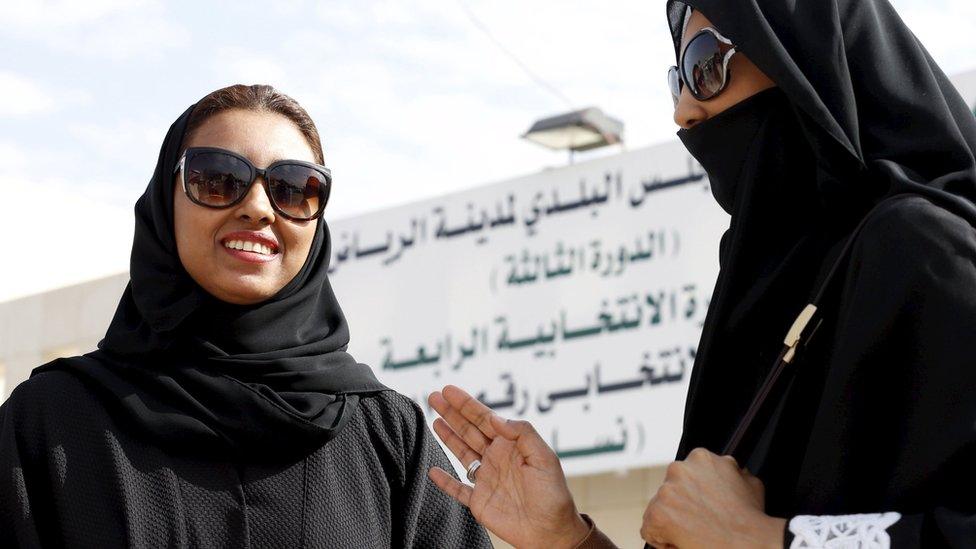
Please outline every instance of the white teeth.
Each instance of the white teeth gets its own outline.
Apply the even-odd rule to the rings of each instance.
[[[236,240],[231,240],[224,243],[225,247],[232,249],[240,250],[263,254],[264,255],[270,255],[273,253],[271,247],[257,242]]]

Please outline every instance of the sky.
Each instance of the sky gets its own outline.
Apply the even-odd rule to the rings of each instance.
[[[625,146],[632,149],[674,139],[672,108],[664,74],[674,59],[661,0],[519,0],[358,0],[243,2],[124,0],[47,1],[19,0],[0,3],[0,156],[0,229],[16,242],[0,263],[0,302],[126,270],[133,227],[132,204],[147,186],[166,128],[192,103],[214,89],[236,83],[269,83],[298,100],[317,123],[335,183],[326,216],[335,220],[567,164],[566,154],[543,149],[519,138],[536,118],[594,105],[625,122]],[[949,75],[976,68],[976,3],[971,0],[892,0],[893,5]],[[589,155],[613,154],[613,149]]]

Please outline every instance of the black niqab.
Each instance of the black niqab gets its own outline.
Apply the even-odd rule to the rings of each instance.
[[[822,303],[823,324],[796,366],[796,378],[770,403],[771,411],[758,426],[759,440],[739,459],[766,483],[768,514],[780,516],[898,511],[905,517],[889,531],[900,546],[967,544],[976,538],[976,477],[970,469],[976,458],[976,285],[976,120],[954,87],[885,0],[828,0],[822,2],[671,0],[666,9],[677,53],[688,5],[701,12],[778,86],[678,134],[709,173],[717,200],[733,217],[721,245],[721,268],[701,340],[687,400],[679,459],[698,446],[720,453],[774,362],[793,319],[815,294],[855,227],[867,219],[839,273],[839,286]],[[716,148],[753,135],[743,159]]]
[[[679,131],[680,139],[710,175],[711,191],[720,205],[733,216],[731,225],[720,243],[721,274],[714,293],[698,353],[698,364],[709,364],[712,353],[727,356],[734,352],[734,368],[695,368],[688,401],[709,402],[709,406],[689,407],[689,416],[707,427],[708,433],[686,430],[686,434],[704,435],[694,445],[722,448],[745,410],[745,406],[782,348],[781,326],[787,326],[808,301],[808,291],[819,277],[824,257],[843,234],[843,227],[832,226],[816,193],[816,161],[799,128],[793,108],[782,91],[774,87],[745,100],[692,129]],[[715,404],[720,401],[735,413],[715,414]],[[700,382],[703,375],[709,375],[707,385]],[[791,174],[787,183],[784,174]]]
[[[192,105],[170,128],[163,143],[153,177],[135,207],[136,226],[130,265],[130,280],[99,350],[80,357],[61,359],[34,371],[63,369],[82,377],[121,411],[125,419],[158,444],[177,452],[231,454],[245,452],[250,456],[276,459],[311,450],[334,437],[356,411],[359,395],[385,390],[368,366],[356,362],[346,351],[350,333],[327,277],[331,241],[326,223],[319,220],[309,256],[300,272],[275,297],[257,305],[241,306],[224,303],[209,295],[190,278],[177,255],[173,223],[174,174]]]

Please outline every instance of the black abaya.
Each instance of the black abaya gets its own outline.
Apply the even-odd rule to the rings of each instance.
[[[298,459],[281,462],[259,461],[244,453],[230,459],[167,452],[152,437],[134,430],[81,379],[64,370],[40,373],[17,387],[0,412],[0,548],[64,547],[223,547],[232,548],[289,547],[370,548],[393,547],[491,547],[486,534],[465,509],[438,490],[425,476],[432,465],[448,471],[452,468],[427,428],[418,405],[391,390],[362,397],[356,412],[332,440]]]
[[[754,427],[752,441],[735,456],[765,482],[768,514],[789,518],[795,547],[819,547],[828,542],[900,547],[976,547],[976,338],[976,120],[954,88],[885,0],[829,0],[821,2],[690,0],[686,4],[701,12],[779,86],[678,134],[710,174],[716,197],[733,218],[721,245],[721,268],[692,377],[678,459],[697,446],[720,453],[783,346],[783,338],[794,319],[812,298],[856,225],[867,217],[831,289],[819,305],[823,321],[795,365],[796,377],[778,388]],[[686,5],[671,1],[667,12],[676,43],[680,42]],[[742,150],[734,143],[746,135],[749,146]]]

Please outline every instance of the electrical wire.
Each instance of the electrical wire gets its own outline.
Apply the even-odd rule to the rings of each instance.
[[[525,63],[495,37],[491,31],[477,16],[463,0],[457,0],[459,5],[473,25],[486,35],[489,40],[504,54],[511,60],[532,80],[538,85],[562,101],[571,109],[575,109],[575,103],[554,86],[538,75]]]

